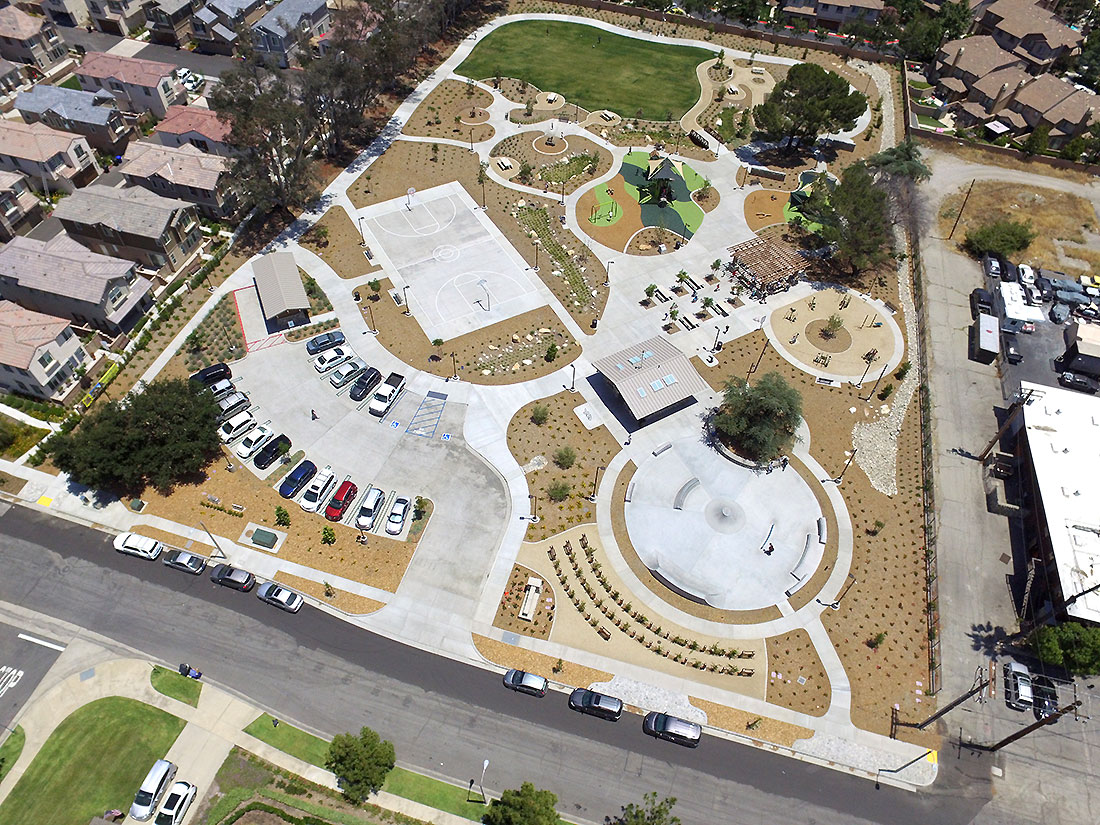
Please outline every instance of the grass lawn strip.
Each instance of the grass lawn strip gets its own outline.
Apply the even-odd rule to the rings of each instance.
[[[274,718],[265,712],[244,729],[244,732],[288,754],[318,767],[324,768],[329,745],[328,741],[283,722],[276,727],[272,723]]]
[[[179,673],[160,666],[154,666],[150,675],[150,681],[153,688],[158,692],[184,703],[197,707],[202,687],[201,682],[181,675]]]
[[[0,823],[49,823],[53,825],[83,825],[109,808],[126,808],[150,767],[167,752],[184,727],[184,721],[165,712],[128,698],[108,697],[81,707],[58,725],[0,808]]]
[[[696,73],[697,65],[713,57],[709,51],[693,47],[656,45],[641,39],[614,34],[585,25],[565,22],[521,21],[500,27],[481,40],[470,55],[456,70],[459,74],[476,79],[492,78],[496,75],[524,79],[543,90],[562,94],[568,101],[590,111],[606,108],[623,116],[664,119],[669,112],[677,119],[699,100],[700,88]]]
[[[25,742],[25,733],[21,726],[17,726],[0,746],[0,782],[11,769],[17,761],[23,749]]]
[[[485,811],[485,804],[467,802],[468,790],[400,767],[395,767],[386,778],[383,789],[398,796],[453,814],[478,822]]]

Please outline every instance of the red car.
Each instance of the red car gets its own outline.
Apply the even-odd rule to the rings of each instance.
[[[357,496],[358,490],[355,484],[349,480],[345,480],[340,484],[325,510],[325,518],[331,521],[339,521]]]

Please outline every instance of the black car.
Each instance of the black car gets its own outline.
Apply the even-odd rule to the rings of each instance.
[[[382,379],[380,371],[373,367],[368,367],[358,378],[353,385],[349,393],[350,399],[357,402],[362,400],[372,393]]]
[[[231,379],[232,375],[231,367],[224,363],[218,363],[208,366],[201,370],[190,376],[190,380],[204,385],[209,386],[219,381]]]
[[[697,747],[700,741],[702,731],[700,725],[663,713],[651,712],[644,717],[643,724],[643,732],[651,736],[692,748]]]
[[[623,711],[623,702],[617,698],[582,688],[576,688],[569,697],[569,707],[583,713],[616,722],[621,716]]]
[[[1100,381],[1091,376],[1070,371],[1067,371],[1060,374],[1058,380],[1062,386],[1092,394],[1096,393],[1100,388]]]
[[[993,309],[993,297],[991,293],[985,289],[977,288],[972,291],[970,295],[970,305],[972,317],[976,320],[979,314],[985,314],[990,315],[994,314]]]
[[[1057,690],[1054,684],[1048,677],[1041,675],[1032,675],[1033,712],[1036,719],[1041,720],[1050,716],[1057,711]]]
[[[256,581],[253,574],[245,570],[224,564],[218,564],[211,571],[211,579],[214,583],[244,592],[250,591],[255,585]]]
[[[279,494],[285,498],[294,498],[317,473],[316,465],[307,459],[290,471],[279,487]]]
[[[310,357],[314,356],[326,350],[344,343],[345,337],[343,333],[339,331],[333,331],[315,336],[305,343],[307,352]]]
[[[291,440],[284,434],[280,434],[262,447],[255,457],[254,462],[255,466],[260,469],[266,469],[281,455],[285,452],[288,452],[291,446]]]

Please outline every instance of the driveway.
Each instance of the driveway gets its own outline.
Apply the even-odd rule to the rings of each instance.
[[[182,66],[210,77],[218,77],[237,63],[233,58],[220,55],[206,55],[168,46],[149,44],[143,44],[133,52],[136,57],[170,64],[174,67]],[[128,45],[137,46],[141,42],[97,31],[89,32],[82,28],[57,27],[64,42],[70,47],[81,46],[88,51],[106,52],[117,46],[120,42],[129,41]]]

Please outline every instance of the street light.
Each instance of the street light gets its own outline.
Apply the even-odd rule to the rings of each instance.
[[[410,285],[406,284],[403,288],[403,301],[406,308],[404,314],[407,317],[411,317],[411,313],[408,302],[407,293]]]
[[[532,524],[537,524],[541,520],[537,514],[537,496],[529,493],[529,499],[531,503],[532,514],[528,518]]]
[[[539,271],[539,249],[541,244],[540,240],[536,238],[532,241],[535,251],[535,260],[533,270],[537,272]]]
[[[719,350],[719,343],[720,329],[716,326],[716,335],[712,350],[713,353],[717,353]]]
[[[571,363],[569,366],[572,368],[571,384],[568,388],[568,392],[575,393],[576,391],[575,385],[576,369],[575,363]]]
[[[488,759],[483,760],[483,770],[480,783],[479,784],[483,801],[487,802],[487,798],[484,791],[484,781],[487,769],[490,763]]]
[[[606,267],[606,278],[603,287],[610,287],[610,269],[614,262],[613,260],[609,260]]]
[[[457,371],[457,366],[456,353],[451,351],[452,364],[453,368],[453,373],[452,380],[458,380]]]
[[[859,448],[853,448],[853,449],[839,475],[835,478],[833,480],[835,484],[840,485],[846,471],[851,464]]]
[[[596,493],[598,486],[598,482],[601,471],[607,469],[602,465],[597,467],[594,477],[592,493],[588,498],[588,501],[592,503],[596,503]]]
[[[358,220],[359,230],[362,237],[360,245],[365,249],[367,245],[365,233],[363,227],[363,216],[358,216]]]

